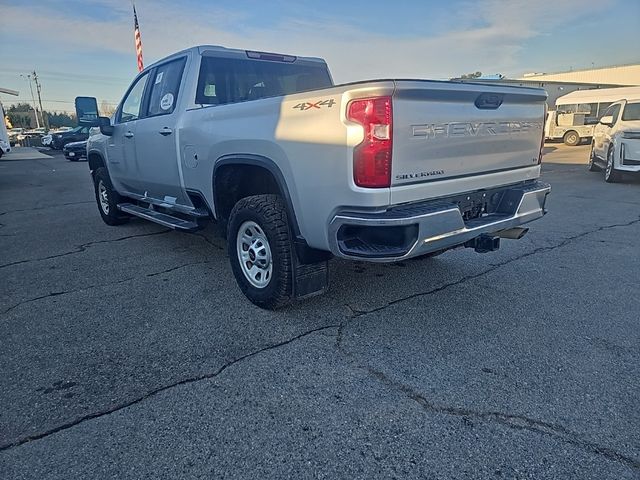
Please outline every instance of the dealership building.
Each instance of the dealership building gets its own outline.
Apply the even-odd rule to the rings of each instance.
[[[528,73],[517,79],[506,78],[500,75],[470,79],[454,79],[464,82],[470,82],[496,84],[504,84],[544,88],[548,94],[548,106],[553,109],[557,98],[573,91],[602,88],[612,88],[624,86],[640,86],[640,63],[636,64],[620,65],[587,69],[573,70],[564,72],[544,73]]]

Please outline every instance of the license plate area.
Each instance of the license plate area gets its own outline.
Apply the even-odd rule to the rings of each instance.
[[[493,214],[497,211],[504,194],[504,188],[479,191],[457,196],[452,199],[460,210],[462,217],[465,222]]]

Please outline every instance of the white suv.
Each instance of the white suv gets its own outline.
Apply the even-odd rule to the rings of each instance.
[[[622,100],[614,103],[607,109],[594,130],[589,165],[591,171],[605,170],[605,182],[616,182],[621,180],[623,172],[634,173],[640,173],[640,98],[631,100]]]

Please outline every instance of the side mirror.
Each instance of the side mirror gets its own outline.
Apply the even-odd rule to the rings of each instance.
[[[106,117],[98,117],[100,132],[104,135],[110,136],[113,135],[114,129],[113,125],[111,125],[111,121],[110,118]]]
[[[614,121],[613,120],[613,116],[609,115],[607,116],[603,116],[599,121],[599,123],[609,126],[613,126]]]
[[[76,97],[75,102],[76,115],[78,124],[80,126],[94,127],[99,126],[98,117],[98,107],[96,98],[92,97]]]

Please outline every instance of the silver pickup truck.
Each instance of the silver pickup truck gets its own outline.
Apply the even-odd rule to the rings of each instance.
[[[321,59],[200,45],[170,56],[146,68],[135,78],[111,119],[98,116],[97,101],[90,96],[75,99],[79,125],[100,126],[100,133],[89,138],[87,150],[99,211],[106,224],[117,225],[135,215],[175,229],[191,231],[200,228],[205,220],[213,219],[225,226],[232,269],[240,289],[255,304],[264,308],[277,308],[296,298],[324,292],[328,285],[328,260],[333,256],[361,261],[392,262],[419,256],[434,255],[455,247],[470,247],[481,253],[498,249],[501,238],[520,238],[528,230],[520,226],[544,215],[549,185],[539,181],[546,93],[542,89],[417,80],[380,80],[334,85],[326,63]]]

